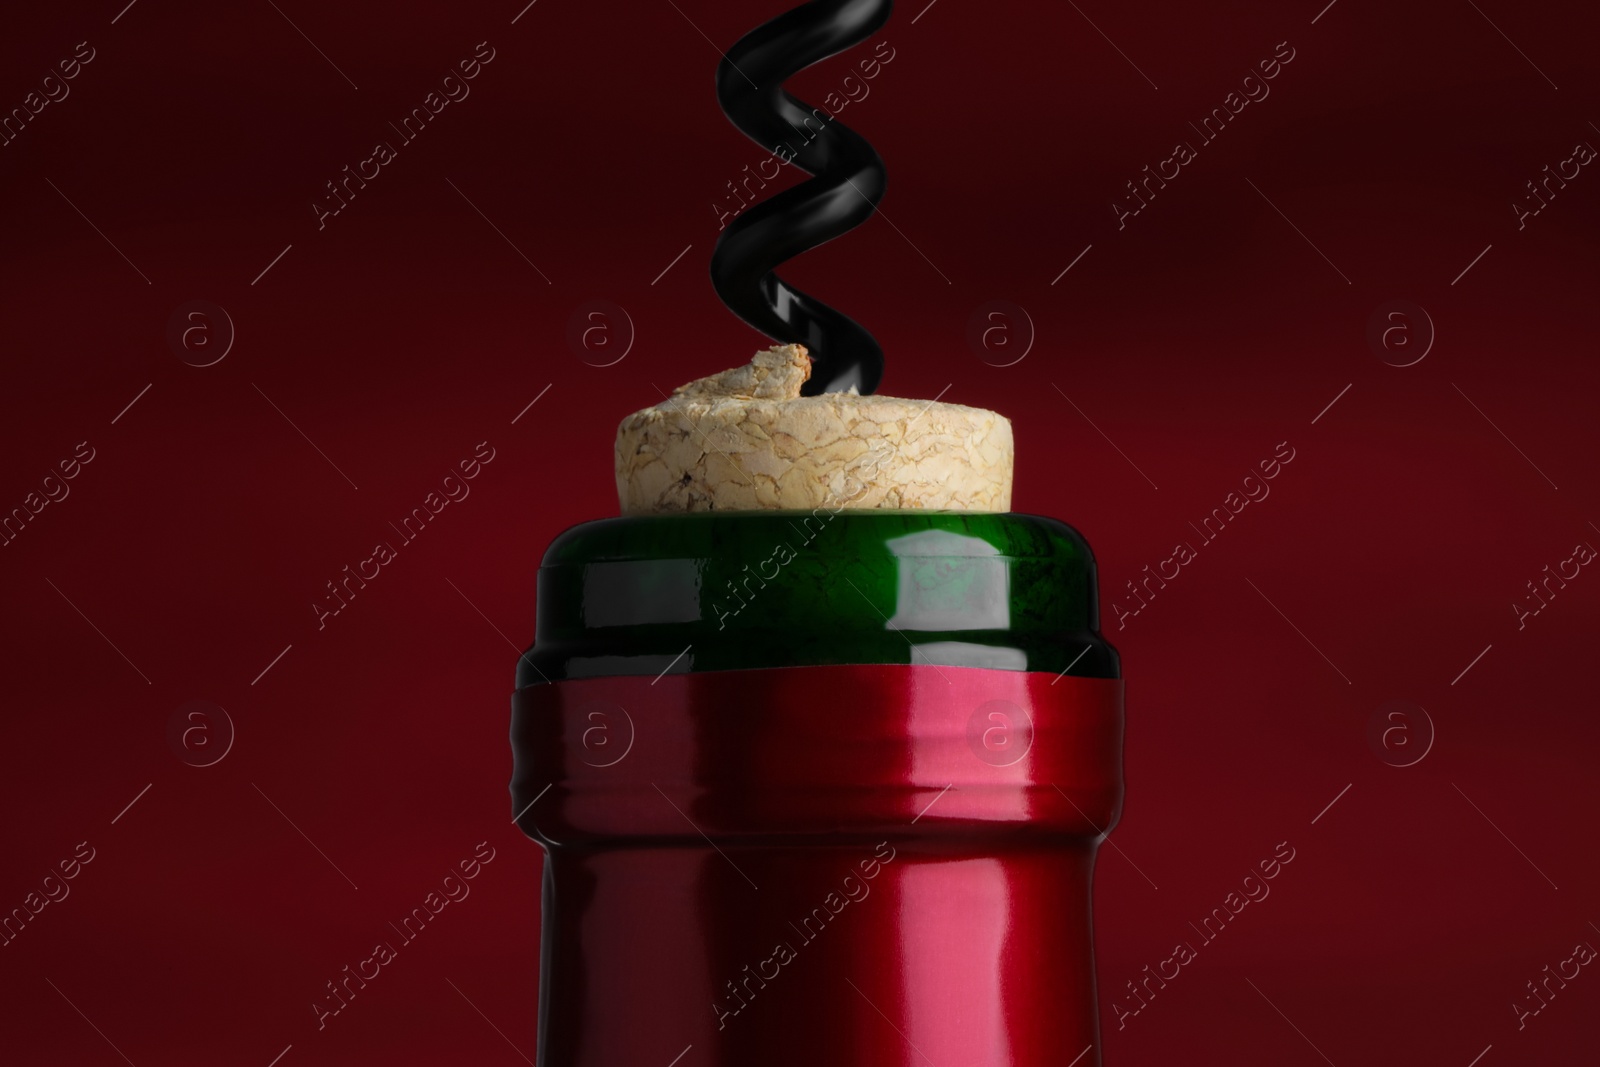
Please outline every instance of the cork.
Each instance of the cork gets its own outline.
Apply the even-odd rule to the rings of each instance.
[[[993,512],[1010,510],[1013,474],[1013,441],[1010,421],[995,412],[961,405],[850,392],[801,397],[801,387],[811,374],[811,361],[803,345],[780,345],[755,353],[752,363],[683,385],[662,403],[628,415],[618,428],[614,471],[623,515],[712,510],[747,511],[773,509],[939,509]]]

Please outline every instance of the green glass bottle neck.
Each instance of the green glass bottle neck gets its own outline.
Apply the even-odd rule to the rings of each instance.
[[[572,528],[552,542],[539,572],[537,642],[518,662],[517,685],[616,674],[641,675],[844,663],[927,664],[1118,677],[1118,655],[1099,635],[1095,566],[1088,545],[1074,529],[1056,520],[1027,515],[922,511],[832,511],[709,512],[599,520]]]

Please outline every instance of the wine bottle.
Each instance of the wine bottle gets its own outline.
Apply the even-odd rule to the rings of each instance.
[[[537,640],[518,662],[513,710],[513,807],[519,826],[545,848],[538,1043],[540,1067],[790,1067],[902,1064],[1086,1067],[1100,1063],[1090,912],[1095,847],[1116,821],[1121,803],[1122,688],[1117,653],[1099,634],[1095,564],[1084,538],[1059,520],[1009,513],[821,509],[802,511],[680,513],[599,520],[568,530],[549,547],[538,575]]]

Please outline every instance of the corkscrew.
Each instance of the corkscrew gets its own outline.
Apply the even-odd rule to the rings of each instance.
[[[723,111],[735,126],[769,152],[792,151],[791,161],[814,177],[743,211],[722,233],[711,260],[711,278],[719,298],[741,319],[778,342],[804,344],[815,362],[805,395],[856,389],[863,394],[874,392],[883,373],[883,351],[868,331],[847,316],[781,280],[774,271],[784,261],[846,233],[870,218],[884,193],[887,172],[872,145],[820,108],[810,108],[782,89],[783,82],[797,72],[860,43],[881,28],[891,13],[893,0],[812,0],[750,31],[729,50],[717,69],[717,94]]]

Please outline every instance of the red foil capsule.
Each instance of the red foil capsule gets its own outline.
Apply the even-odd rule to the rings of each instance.
[[[520,825],[549,851],[544,878],[539,1054],[541,1067],[933,1064],[1080,1067],[1099,1062],[1091,924],[1091,878],[1096,845],[1117,819],[1121,798],[1122,681],[1028,668],[1068,657],[1115,674],[1115,654],[1093,634],[1093,564],[1081,539],[1061,524],[1015,516],[884,517],[850,514],[795,550],[798,572],[763,589],[765,611],[731,627],[709,594],[774,531],[767,516],[721,516],[696,530],[557,541],[541,574],[540,640],[525,665],[554,679],[520,688],[513,702],[514,798]],[[779,636],[807,612],[827,638],[784,649],[739,637]],[[641,651],[664,615],[682,616],[669,632],[690,646],[674,660]],[[910,662],[817,662],[841,651],[883,656],[887,634]],[[693,560],[697,582],[661,577],[663,559]],[[854,617],[831,589],[842,576],[861,594]],[[716,641],[734,649],[752,668],[722,668]],[[621,600],[574,604],[563,588]],[[692,588],[701,613],[692,621],[683,603]],[[1031,524],[1019,538],[1003,521]]]

